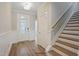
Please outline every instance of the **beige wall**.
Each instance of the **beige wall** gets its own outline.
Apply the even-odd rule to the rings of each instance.
[[[7,32],[11,30],[11,7],[10,3],[0,3],[0,34]]]

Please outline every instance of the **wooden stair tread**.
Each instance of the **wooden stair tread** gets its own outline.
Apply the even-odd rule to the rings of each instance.
[[[65,27],[64,30],[75,31],[79,31],[79,27]]]
[[[79,27],[79,24],[67,24],[66,27]]]
[[[78,21],[79,21],[79,19],[70,19],[69,22]]]
[[[67,37],[59,36],[59,38],[64,38],[65,39],[74,41],[79,42],[79,40],[78,39],[74,39]]]
[[[79,36],[74,35],[70,35],[61,33],[61,35],[59,36],[67,37],[72,39],[79,40]]]
[[[72,44],[65,42],[58,40],[57,42],[62,44],[73,48],[78,50],[78,48],[79,46]]]
[[[79,27],[65,27],[65,29],[79,29]]]
[[[70,40],[62,38],[58,38],[58,40],[65,42],[72,44],[79,46],[79,43],[75,41]]]
[[[79,16],[79,14],[76,14],[72,15],[72,17],[74,17]]]
[[[78,19],[79,17],[79,16],[73,17],[75,16],[71,17],[71,19]]]
[[[79,36],[79,33],[66,33],[62,32],[62,34],[66,34],[71,35]]]
[[[77,56],[77,54],[65,49],[59,46],[55,45],[53,47],[63,52],[64,53],[65,53],[70,56]]]
[[[69,22],[67,23],[69,24],[79,24],[79,21],[71,21]]]
[[[70,26],[68,25],[65,27],[79,27],[77,24],[77,26],[73,25],[75,26],[71,25]]]
[[[69,19],[79,19],[79,17],[72,17]]]
[[[70,21],[67,23],[72,23],[79,22],[79,21]]]
[[[79,31],[79,29],[65,29],[63,30],[74,31]]]

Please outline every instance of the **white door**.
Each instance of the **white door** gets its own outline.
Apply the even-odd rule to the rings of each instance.
[[[30,39],[29,30],[29,16],[27,15],[20,15],[19,13],[18,18],[18,27],[19,39],[28,40]]]

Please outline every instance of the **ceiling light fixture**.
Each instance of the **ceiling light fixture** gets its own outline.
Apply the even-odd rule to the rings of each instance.
[[[27,2],[23,4],[25,10],[30,10],[32,6],[32,3],[28,2]]]
[[[21,19],[24,19],[24,16],[21,16]]]

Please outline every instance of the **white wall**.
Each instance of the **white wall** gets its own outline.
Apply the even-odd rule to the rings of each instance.
[[[17,30],[17,13],[15,12],[13,12],[13,9],[11,13],[12,16],[11,20],[12,18],[11,24],[12,22],[11,26],[13,27],[11,27],[13,31]]]
[[[73,3],[69,2],[59,2],[61,3],[57,2],[53,2],[55,3],[51,3],[52,10],[51,8],[52,12],[51,13],[52,17],[50,18],[52,18],[51,21],[52,26],[56,23],[67,10],[71,5]]]
[[[6,53],[8,53],[9,44],[11,43],[9,43],[10,41],[12,36],[11,35],[10,40],[7,38],[9,38],[10,34],[9,37],[8,34],[7,33],[11,31],[11,4],[9,3],[0,3],[0,55],[6,55]],[[5,36],[5,34],[6,34],[6,35]]]
[[[76,2],[75,5],[76,5],[74,10],[77,11],[79,11],[79,2]]]
[[[17,30],[18,17],[18,13],[20,15],[26,15],[30,16],[29,23],[30,29],[33,30],[34,29],[35,21],[36,18],[35,17],[36,15],[32,12],[27,11],[23,10],[16,9],[12,9],[12,30]]]
[[[10,3],[0,3],[0,34],[6,32],[10,31],[11,29],[11,7]]]

